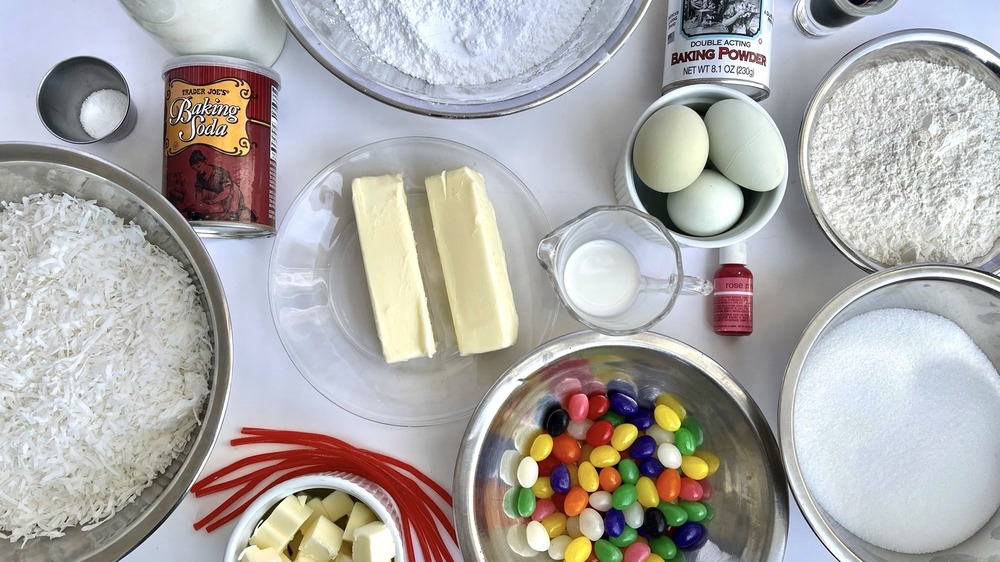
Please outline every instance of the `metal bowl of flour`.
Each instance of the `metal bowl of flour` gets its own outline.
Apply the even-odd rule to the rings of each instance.
[[[290,30],[305,48],[327,69],[357,90],[385,103],[412,112],[439,117],[468,118],[500,116],[537,106],[568,91],[594,73],[618,51],[638,24],[649,5],[650,0],[631,0],[624,2],[609,0],[594,0],[564,43],[548,56],[520,73],[481,84],[432,83],[425,77],[416,77],[383,60],[378,54],[380,45],[364,30],[359,34],[352,25],[356,15],[342,10],[364,5],[352,0],[274,0]],[[437,29],[439,23],[419,21],[399,34],[402,40],[412,40],[419,37],[447,38],[447,50],[469,48],[450,39],[455,30]],[[391,50],[397,54],[412,51],[408,42],[406,47]],[[497,30],[489,30],[484,39],[488,42]],[[389,25],[382,25],[379,33],[387,33]],[[385,10],[396,9],[397,3],[392,3]],[[370,17],[365,19],[370,29],[373,25]]]
[[[821,81],[807,108],[801,125],[798,160],[802,187],[808,205],[817,223],[832,244],[855,265],[868,272],[875,272],[889,267],[919,261],[914,259],[907,260],[905,250],[901,255],[905,258],[896,263],[882,263],[852,245],[845,234],[850,228],[857,228],[857,224],[835,224],[821,204],[822,195],[816,173],[814,158],[820,149],[816,137],[817,124],[829,108],[829,102],[841,87],[859,73],[885,63],[918,60],[953,67],[972,75],[1000,95],[1000,55],[985,45],[967,37],[946,31],[918,29],[895,32],[876,38],[861,45],[842,58]],[[1000,240],[996,240],[991,250],[970,262],[957,264],[996,273],[1000,271]],[[856,115],[841,106],[835,118],[844,120],[864,119],[864,115]],[[862,180],[880,186],[887,179],[876,172]],[[975,220],[977,214],[969,213],[969,220]],[[849,173],[864,173],[854,168]],[[846,143],[851,139],[838,139]]]

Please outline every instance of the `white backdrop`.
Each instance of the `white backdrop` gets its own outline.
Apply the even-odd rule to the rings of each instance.
[[[615,162],[637,117],[659,95],[663,65],[666,1],[654,0],[643,21],[619,53],[591,78],[564,96],[527,112],[489,120],[456,121],[417,116],[379,103],[345,85],[311,58],[290,34],[275,69],[281,76],[277,209],[279,221],[300,189],[323,167],[346,152],[370,142],[398,136],[423,135],[452,139],[486,152],[511,169],[532,191],[554,226],[596,204],[613,204],[612,178]],[[837,292],[864,275],[827,243],[807,208],[797,178],[797,138],[802,113],[820,79],[838,59],[860,43],[891,30],[922,27],[956,30],[1000,50],[1000,4],[990,0],[943,2],[939,0],[902,0],[886,14],[871,17],[817,41],[800,35],[790,20],[792,0],[776,0],[772,58],[771,97],[762,103],[780,127],[789,153],[790,177],[785,200],[771,223],[749,241],[749,266],[756,276],[755,327],[749,338],[723,338],[711,332],[709,300],[685,297],[655,330],[681,340],[712,356],[742,382],[775,428],[778,393],[785,365],[799,336],[814,313]],[[273,239],[206,242],[224,284],[232,316],[235,358],[231,398],[220,441],[209,461],[209,469],[221,467],[239,456],[227,443],[245,425],[325,432],[363,446],[396,454],[450,488],[457,451],[467,420],[430,428],[391,428],[362,420],[328,402],[301,377],[282,349],[271,320],[267,296],[267,266]],[[88,145],[85,150],[127,168],[157,187],[161,186],[162,64],[171,56],[122,12],[115,0],[0,1],[0,140],[60,143],[45,130],[35,113],[35,91],[44,73],[60,59],[83,54],[104,58],[119,68],[128,80],[139,115],[135,131],[121,143]],[[193,531],[191,524],[216,506],[219,498],[196,499],[189,496],[152,536],[125,559],[134,562],[220,559],[231,525],[211,534]],[[799,514],[792,499],[786,559],[793,562],[833,560]],[[690,249],[683,251],[686,270],[695,275],[710,276],[716,268],[717,251]],[[557,335],[579,329],[563,314],[556,327]]]

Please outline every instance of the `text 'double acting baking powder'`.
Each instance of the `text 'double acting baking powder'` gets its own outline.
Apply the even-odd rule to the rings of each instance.
[[[666,46],[663,85],[663,92],[685,85],[700,83],[714,83],[733,87],[758,101],[769,96],[769,80],[771,61],[771,41],[773,21],[773,0],[668,0]]]

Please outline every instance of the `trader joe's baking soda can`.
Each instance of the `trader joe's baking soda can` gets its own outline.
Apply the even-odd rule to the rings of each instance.
[[[667,29],[663,92],[688,84],[709,83],[726,85],[744,93],[757,101],[769,96],[769,80],[771,61],[771,41],[773,21],[773,0],[668,0]]]

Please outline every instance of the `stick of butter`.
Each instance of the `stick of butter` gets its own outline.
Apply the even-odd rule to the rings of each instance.
[[[352,183],[352,198],[359,234],[363,259],[376,326],[385,359],[389,364],[419,357],[434,356],[435,346],[426,295],[420,273],[412,224],[407,210],[402,175],[355,178]]]
[[[494,209],[487,195],[483,176],[467,166],[425,178],[425,183],[434,231],[460,355],[489,352],[511,346],[517,340],[518,320]]]

